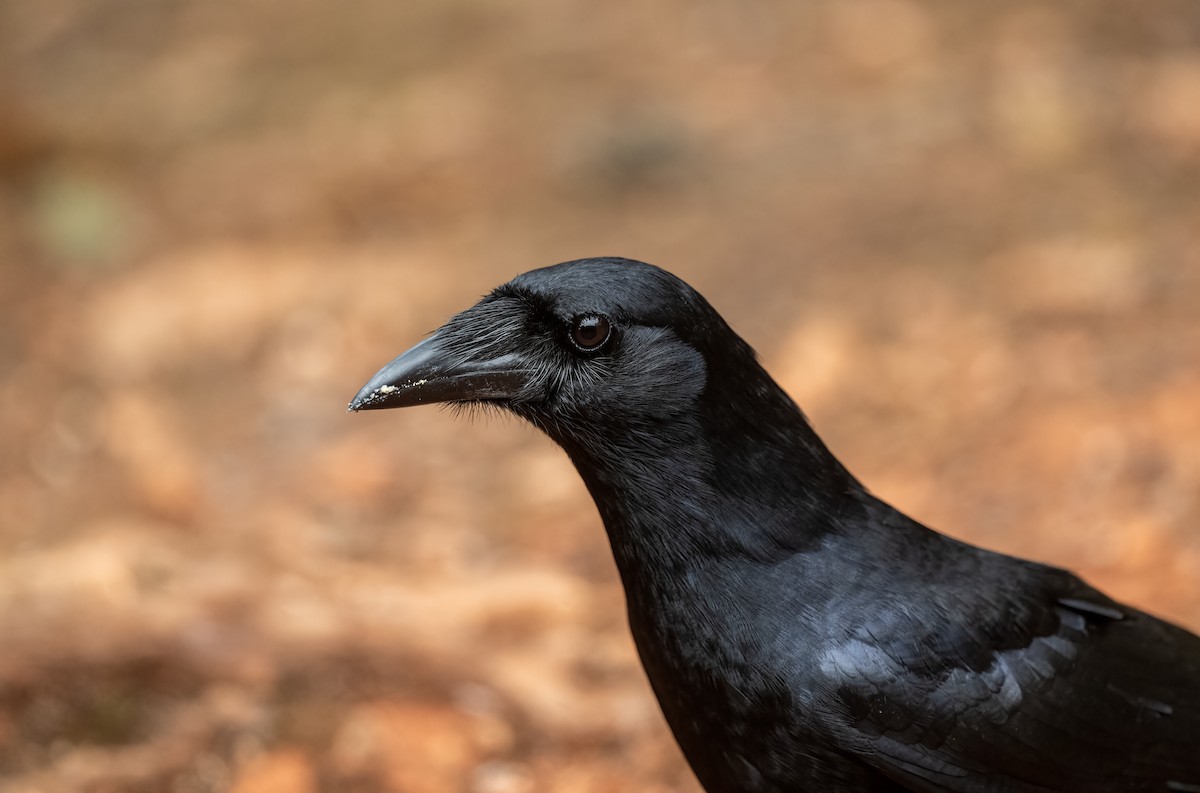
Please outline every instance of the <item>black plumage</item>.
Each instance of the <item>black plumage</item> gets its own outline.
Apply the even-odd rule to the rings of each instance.
[[[750,348],[693,288],[661,269],[622,259],[588,259],[532,271],[505,284],[379,372],[350,404],[354,410],[443,402],[488,402],[531,421],[565,449],[597,503],[626,592],[629,620],[642,661],[672,731],[708,793],[795,793],[799,791],[984,791],[1089,793],[1200,790],[1200,637],[1104,596],[1069,572],[977,548],[932,531],[872,496],[833,456],[792,401],[760,366]]]

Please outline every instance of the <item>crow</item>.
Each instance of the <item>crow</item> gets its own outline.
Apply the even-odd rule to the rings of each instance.
[[[586,484],[603,521],[626,595],[628,619],[638,652],[667,723],[707,793],[971,792],[1008,793],[1200,792],[1200,636],[1110,599],[1068,571],[974,547],[931,530],[870,494],[819,439],[800,410],[759,364],[753,351],[696,290],[663,269],[632,260],[594,257],[530,271],[501,286],[380,370],[349,404],[352,411],[436,403],[481,403],[500,407],[534,424],[564,449]]]

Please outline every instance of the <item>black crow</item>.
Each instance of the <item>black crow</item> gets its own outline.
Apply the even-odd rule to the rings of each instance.
[[[532,422],[566,450],[599,508],[626,593],[629,621],[641,659],[671,730],[708,793],[796,793],[807,791],[1200,792],[1200,637],[1107,597],[1067,571],[973,547],[928,529],[873,496],[840,464],[748,347],[699,293],[668,272],[644,263],[607,257],[575,261],[526,273],[497,289],[380,370],[349,404],[352,411],[440,402],[493,404]]]

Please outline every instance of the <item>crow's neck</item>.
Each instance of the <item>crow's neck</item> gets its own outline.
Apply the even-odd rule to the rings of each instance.
[[[768,562],[812,548],[829,532],[840,530],[839,514],[861,487],[820,440],[790,398],[755,364],[754,376],[709,383],[694,410],[643,425],[615,422],[610,426],[593,428],[586,443],[571,439],[561,440],[594,498],[608,532],[618,566],[628,587],[631,576],[652,575],[727,558],[749,558]]]

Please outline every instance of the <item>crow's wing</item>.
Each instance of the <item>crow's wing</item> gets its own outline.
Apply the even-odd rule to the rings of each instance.
[[[1020,585],[985,589],[1003,593],[992,603],[966,602],[956,611],[953,597],[935,596],[924,604],[930,609],[898,609],[863,622],[850,638],[824,653],[823,666],[833,684],[829,693],[834,728],[848,744],[859,746],[869,764],[915,791],[1103,793],[1107,791],[1200,792],[1200,637],[1117,603],[1063,571],[1028,564]],[[968,599],[986,588],[961,591]]]

